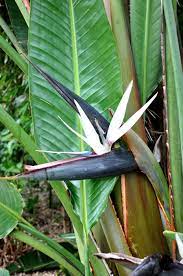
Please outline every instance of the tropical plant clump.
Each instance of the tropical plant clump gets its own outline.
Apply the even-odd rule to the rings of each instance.
[[[8,130],[37,164],[34,166],[26,165],[24,172],[11,171],[11,176],[1,177],[0,194],[0,238],[9,235],[18,241],[23,242],[45,255],[51,263],[65,270],[71,275],[129,275],[131,269],[133,275],[170,275],[183,275],[183,266],[180,261],[183,256],[182,250],[183,216],[182,207],[183,197],[183,129],[182,118],[183,110],[181,45],[177,17],[177,0],[158,0],[146,1],[134,0],[66,1],[32,0],[30,5],[29,1],[5,0],[11,24],[11,30],[4,18],[0,16],[0,25],[4,32],[0,37],[0,47],[6,54],[22,71],[29,83],[31,114],[35,137],[31,137],[24,125],[20,126],[1,104],[0,109],[0,121]],[[31,224],[31,220],[23,218],[22,211],[24,206],[23,199],[14,182],[20,179],[49,180],[50,185],[57,195],[72,222],[74,232],[61,237],[72,244],[72,248],[51,238],[38,230]],[[151,115],[156,123],[155,133],[159,133],[159,120],[164,128],[157,140],[153,142],[154,152],[148,146],[148,139],[151,133]],[[156,97],[156,106],[163,106],[163,116],[158,118],[154,109],[144,113]],[[160,146],[161,138],[166,146]],[[166,158],[161,159],[166,151]],[[44,267],[42,258],[40,262]]]

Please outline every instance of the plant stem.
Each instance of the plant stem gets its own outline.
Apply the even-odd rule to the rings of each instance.
[[[15,36],[7,24],[1,16],[0,17],[0,25],[10,40],[16,49],[19,54],[24,53],[24,56],[25,54],[22,48],[19,44],[16,37]]]
[[[90,275],[89,255],[88,250],[88,224],[87,207],[86,196],[87,192],[86,185],[86,181],[84,181],[86,180],[80,181],[80,190],[81,210],[81,218],[83,226],[83,230],[84,250],[84,255],[85,271],[85,275],[88,276]],[[77,44],[76,31],[74,9],[73,0],[70,0],[69,5],[70,3],[70,22],[72,38],[72,49],[73,65],[74,81],[75,91],[77,95],[80,95],[80,78],[79,74],[78,53]],[[80,149],[82,152],[83,148],[83,143],[81,140],[80,145]],[[81,125],[79,125],[80,131],[81,132],[82,132]]]
[[[25,224],[30,227],[32,227],[32,225],[28,222],[20,215],[16,212],[14,211],[10,208],[1,202],[0,203],[0,209],[3,209],[3,211],[9,213],[7,214],[11,216],[16,219],[18,220],[16,221],[19,221]]]
[[[86,195],[86,182],[84,179],[80,184],[81,202],[82,207],[80,208],[82,209],[81,212],[82,216],[83,230],[84,248],[84,252],[85,268],[85,275],[87,276],[91,275],[90,272],[89,258],[88,243],[88,230],[87,226],[88,222],[87,208]]]
[[[65,267],[68,271],[74,275],[78,276],[79,275],[83,275],[82,273],[71,264],[70,264],[58,253],[49,246],[46,244],[28,235],[21,231],[14,231],[11,235],[12,237],[21,241],[27,244],[43,253],[51,258],[60,264],[60,265]]]
[[[27,64],[24,60],[10,44],[5,40],[3,36],[0,35],[0,48],[14,61],[23,72],[27,75],[28,73],[28,68]]]
[[[81,222],[80,222],[79,218],[74,211],[73,208],[70,198],[64,185],[64,184],[58,181],[51,181],[50,183],[52,187],[57,195],[59,199],[67,213],[74,227],[75,228],[80,239],[82,239],[83,235],[83,231]]]
[[[36,150],[37,148],[35,144],[28,134],[23,130],[10,115],[3,109],[2,105],[0,105],[0,122],[11,131],[14,136],[24,147],[24,148],[32,157],[37,163],[41,163],[45,162],[45,160],[43,156],[38,152]]]

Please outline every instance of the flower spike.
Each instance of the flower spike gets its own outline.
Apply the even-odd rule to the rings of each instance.
[[[116,111],[113,116],[107,132],[106,138],[105,138],[103,129],[100,126],[97,120],[95,120],[95,123],[99,132],[100,138],[94,127],[87,116],[84,111],[75,99],[74,102],[78,110],[79,115],[82,126],[86,137],[85,137],[78,133],[69,126],[60,118],[67,127],[90,146],[97,155],[99,155],[110,152],[113,144],[120,138],[130,129],[133,127],[133,126],[139,119],[155,98],[156,98],[157,94],[156,94],[141,108],[133,115],[122,125],[125,114],[128,102],[132,88],[133,82],[131,81],[126,90],[118,106]],[[100,140],[101,137],[101,142]]]
[[[129,130],[137,121],[155,98],[157,94],[153,97],[140,109],[122,125],[133,84],[133,81],[131,81],[126,90],[114,114],[110,124],[108,122],[98,111],[87,103],[80,97],[71,91],[62,84],[53,78],[46,72],[28,60],[31,64],[44,78],[63,98],[74,109],[79,113],[81,122],[85,133],[86,137],[78,133],[73,129],[59,117],[67,128],[77,135],[81,139],[87,143],[93,150],[97,155],[99,155],[110,152],[113,144]],[[106,138],[105,135],[106,131],[107,133]],[[121,146],[125,151],[127,150]]]

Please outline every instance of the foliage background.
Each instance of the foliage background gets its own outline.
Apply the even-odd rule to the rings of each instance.
[[[0,67],[1,65],[0,79],[1,103],[7,112],[15,119],[18,124],[22,125],[27,132],[30,133],[31,125],[31,116],[28,98],[28,88],[27,81],[25,80],[21,71],[8,57],[1,52],[0,59]],[[0,125],[0,154],[1,158],[0,167],[0,174],[2,175],[12,173],[18,173],[22,168],[24,162],[31,162],[30,157],[26,154],[24,152],[22,148],[9,130]]]

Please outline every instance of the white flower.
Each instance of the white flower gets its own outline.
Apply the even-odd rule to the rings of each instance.
[[[105,138],[103,129],[96,120],[96,125],[100,134],[100,137],[91,123],[89,119],[77,101],[75,101],[76,106],[78,110],[80,119],[84,131],[85,137],[74,130],[59,117],[62,121],[66,127],[74,133],[91,147],[96,154],[100,155],[111,151],[112,145],[128,131],[139,119],[155,98],[157,95],[157,93],[141,108],[124,123],[123,122],[127,106],[132,89],[133,81],[131,81],[122,97],[122,98],[113,116],[111,121]],[[62,153],[67,153],[66,151]],[[100,140],[101,137],[101,142]]]

